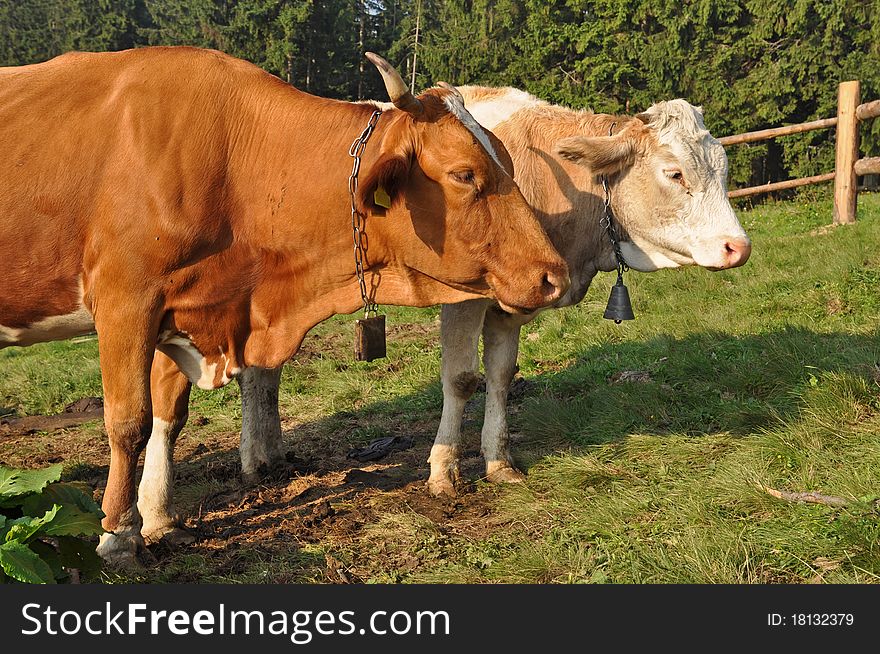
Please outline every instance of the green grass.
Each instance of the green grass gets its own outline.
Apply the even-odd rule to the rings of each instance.
[[[365,582],[739,583],[876,583],[880,572],[880,388],[880,195],[862,194],[857,225],[832,230],[829,199],[770,203],[739,214],[754,243],[752,258],[744,268],[716,273],[692,269],[626,275],[637,319],[618,326],[601,318],[613,276],[601,274],[580,306],[544,313],[524,330],[520,359],[521,375],[533,383],[523,399],[512,404],[511,425],[519,464],[528,469],[527,483],[498,489],[481,483],[462,501],[490,507],[485,516],[436,520],[411,507],[393,492],[362,499],[378,509],[357,534],[344,540],[328,536],[298,548],[268,547],[238,554],[226,573],[203,552],[178,555],[155,580],[193,577],[207,581],[322,580],[316,571],[327,553],[346,563]],[[306,354],[284,368],[280,406],[287,427],[295,426],[339,451],[387,433],[413,433],[426,444],[438,422],[441,405],[437,311],[390,308],[389,324],[411,326],[389,336],[389,358],[366,365],[352,362],[353,318],[336,316],[307,336]],[[19,414],[58,411],[67,401],[101,392],[94,340],[0,350],[2,410]],[[235,431],[241,423],[238,390],[234,383],[222,391],[194,392],[192,414],[210,418],[207,426],[188,427],[183,440],[210,442],[209,435]],[[795,492],[815,491],[851,501],[843,508],[778,500],[766,488]],[[482,400],[479,395],[465,417],[466,447],[478,447]],[[650,381],[610,383],[620,371],[647,371]],[[0,459],[16,459],[16,450],[0,443]]]

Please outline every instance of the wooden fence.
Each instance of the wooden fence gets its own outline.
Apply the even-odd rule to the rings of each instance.
[[[855,222],[857,205],[857,177],[869,174],[880,173],[880,157],[865,158],[859,159],[859,123],[880,116],[880,100],[860,104],[860,81],[845,81],[839,85],[837,117],[822,119],[798,124],[723,137],[718,140],[725,146],[760,141],[807,131],[837,127],[835,172],[772,183],[730,191],[727,196],[733,198],[753,195],[834,180],[834,223],[847,224]]]

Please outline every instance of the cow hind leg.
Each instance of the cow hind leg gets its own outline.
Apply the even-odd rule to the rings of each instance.
[[[279,387],[282,368],[268,369],[251,367],[244,369],[237,379],[241,390],[242,412],[242,429],[240,447],[243,481],[247,484],[254,484],[268,471],[285,463],[285,453],[283,444],[279,408]]]
[[[148,544],[161,541],[170,546],[190,544],[195,538],[182,527],[182,522],[173,507],[173,482],[174,478],[173,455],[176,440],[188,417],[188,405],[191,383],[170,358],[156,351],[151,372],[151,392],[153,411],[152,431],[147,445],[142,476],[138,491],[138,507],[143,523],[141,534]]]
[[[524,480],[524,475],[514,466],[509,447],[509,431],[507,421],[507,401],[510,384],[516,372],[519,338],[522,319],[493,309],[488,311],[483,329],[484,355],[483,359],[486,377],[486,398],[484,422],[481,437],[483,454],[486,464],[486,475],[490,482],[516,482]]]
[[[461,425],[465,405],[479,383],[478,367],[478,343],[481,329],[488,305],[485,301],[476,300],[457,304],[443,306],[441,312],[441,327],[443,408],[439,429],[428,460],[430,464],[429,491],[435,495],[455,495],[459,474],[459,452]]]

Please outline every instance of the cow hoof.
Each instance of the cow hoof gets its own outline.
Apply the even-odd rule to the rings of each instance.
[[[258,472],[251,472],[245,473],[243,472],[241,476],[242,484],[245,486],[254,486],[260,483],[264,476]]]
[[[241,476],[242,484],[246,486],[255,486],[267,480],[292,476],[296,468],[283,456],[273,458],[269,461],[260,463],[256,467],[249,470],[242,470]]]
[[[457,496],[456,486],[460,478],[460,470],[457,446],[434,444],[428,459],[430,466],[430,473],[427,485],[430,493],[436,497],[446,496],[452,498]]]
[[[526,480],[526,475],[512,466],[505,466],[487,472],[487,478],[492,483],[520,483]]]
[[[130,553],[116,553],[107,558],[103,557],[105,566],[125,573],[140,573],[146,569],[137,556]]]
[[[455,484],[450,479],[444,478],[439,479],[429,479],[427,485],[430,493],[436,497],[456,497],[457,495]]]
[[[147,544],[154,544],[161,543],[173,549],[185,546],[192,544],[196,540],[195,536],[185,529],[177,526],[168,526],[162,528],[153,530],[148,533],[142,532],[142,533]]]
[[[107,532],[101,536],[96,552],[108,566],[121,570],[131,572],[137,572],[143,570],[143,566],[137,557],[138,551],[144,549],[144,541],[139,537],[121,537],[111,532]]]

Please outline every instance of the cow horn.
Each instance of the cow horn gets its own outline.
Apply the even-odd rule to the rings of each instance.
[[[437,85],[441,88],[445,89],[451,92],[460,102],[465,103],[464,99],[459,90],[454,86],[443,81],[439,81]]]
[[[371,52],[366,52],[365,57],[376,66],[382,76],[391,101],[396,107],[413,115],[419,115],[423,110],[421,102],[415,98],[398,72],[384,58]]]

